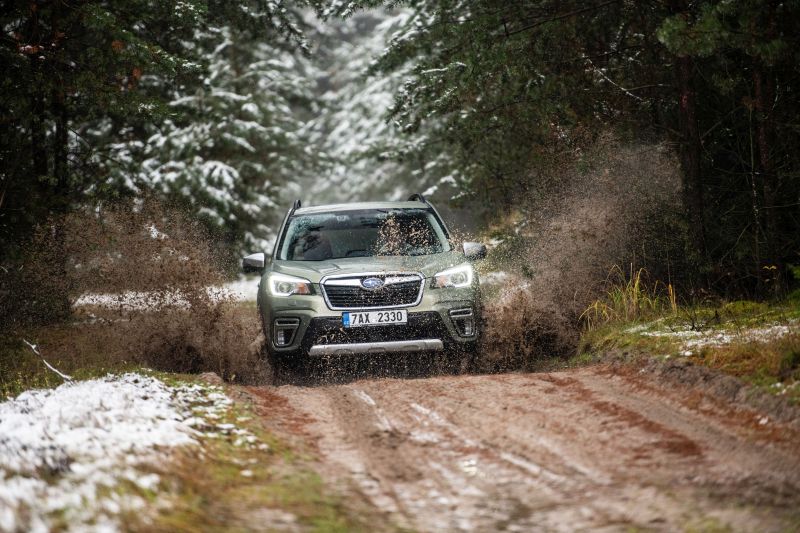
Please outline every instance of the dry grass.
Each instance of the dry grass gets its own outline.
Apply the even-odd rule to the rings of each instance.
[[[196,309],[163,309],[150,312],[128,313],[127,319],[84,321],[79,317],[70,321],[44,326],[17,328],[6,333],[0,341],[0,397],[12,396],[31,388],[48,388],[60,385],[63,381],[44,366],[39,358],[22,342],[23,338],[36,344],[46,360],[58,369],[79,379],[102,376],[109,372],[121,372],[144,367],[171,372],[188,373],[215,372],[227,381],[246,384],[263,384],[269,379],[269,369],[260,354],[251,344],[261,330],[255,306],[251,303],[224,302],[217,305]]]
[[[151,312],[130,313],[126,319],[85,321],[80,316],[70,321],[49,325],[13,329],[0,338],[0,398],[16,395],[29,388],[48,388],[60,385],[63,380],[44,366],[39,358],[23,343],[22,338],[36,344],[46,360],[61,371],[80,379],[89,378],[146,367],[170,372],[187,373],[214,372],[231,382],[249,384],[265,383],[269,377],[269,371],[262,357],[250,346],[261,328],[253,303],[226,303],[198,310],[168,309]]]
[[[76,329],[71,323],[53,326],[40,327],[17,330],[0,338],[0,401],[8,397],[13,397],[26,390],[36,388],[52,388],[62,384],[63,380],[45,367],[40,358],[24,343],[22,338],[39,345],[39,349],[47,361],[61,371],[77,379],[87,379],[102,376],[110,372],[121,372],[134,369],[142,365],[127,355],[114,350],[114,346],[119,344],[117,340],[117,332],[104,326],[88,326],[76,334]]]
[[[796,328],[800,317],[800,306],[793,300],[769,304],[745,301],[728,302],[715,307],[672,307],[666,291],[662,289],[660,305],[648,309],[647,317],[652,322],[635,324],[640,315],[632,316],[629,320],[601,321],[586,329],[581,338],[579,354],[572,362],[577,363],[593,362],[609,357],[616,359],[621,353],[626,359],[635,360],[644,357],[676,358],[741,378],[772,393],[785,396],[792,401],[800,401],[800,331]],[[691,339],[700,340],[705,338],[709,341],[691,344]],[[770,328],[777,328],[775,334],[770,336]],[[620,310],[616,317],[623,317]],[[682,336],[686,331],[692,335]],[[624,310],[625,306],[621,304],[619,309]]]
[[[658,281],[648,283],[646,270],[642,268],[634,270],[632,264],[627,274],[618,266],[614,266],[606,281],[607,287],[603,295],[589,305],[580,317],[587,329],[595,329],[601,325],[612,323],[625,323],[650,319],[670,313],[675,316],[678,312],[678,305],[675,291],[672,284],[664,284]]]
[[[700,359],[705,365],[739,377],[747,377],[757,381],[773,382],[775,380],[782,382],[791,382],[800,381],[800,333],[794,333],[774,339],[757,342],[750,342],[704,348],[694,359]]]

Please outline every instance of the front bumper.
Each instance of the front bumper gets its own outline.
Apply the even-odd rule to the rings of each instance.
[[[312,346],[309,350],[309,356],[341,355],[362,354],[379,354],[384,353],[440,351],[444,349],[444,343],[439,339],[421,339],[417,340],[387,341],[356,343],[332,344],[322,344]]]
[[[448,350],[466,348],[477,340],[478,335],[477,326],[470,336],[463,335],[456,328],[454,320],[450,313],[451,309],[473,309],[472,302],[460,302],[456,305],[442,306],[439,310],[416,312],[409,310],[407,324],[381,325],[351,328],[343,328],[341,314],[330,316],[318,316],[312,311],[292,309],[273,312],[268,325],[278,323],[283,323],[288,319],[295,319],[299,322],[288,346],[275,346],[273,335],[267,335],[269,351],[285,359],[302,358],[306,356],[314,356],[351,353],[383,353]],[[475,314],[476,324],[479,317]]]

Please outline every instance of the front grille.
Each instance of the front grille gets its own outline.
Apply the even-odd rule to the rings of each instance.
[[[362,275],[345,278],[338,278],[326,280],[321,285],[330,309],[355,309],[405,307],[415,305],[421,298],[423,279],[421,275]],[[386,283],[378,289],[369,290],[361,286],[361,281],[367,278],[378,278]]]

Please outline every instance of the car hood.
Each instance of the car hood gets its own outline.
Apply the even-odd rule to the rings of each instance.
[[[443,253],[420,256],[392,256],[345,258],[321,261],[274,261],[271,270],[308,279],[316,284],[325,276],[344,274],[370,273],[408,272],[421,273],[428,279],[440,271],[467,262],[462,252],[455,251],[443,252]]]

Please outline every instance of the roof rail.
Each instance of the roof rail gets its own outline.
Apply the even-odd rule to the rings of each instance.
[[[294,211],[302,206],[301,201],[300,199],[296,199],[294,202],[289,214],[291,216],[294,212]]]
[[[418,193],[413,193],[408,199],[408,201],[418,201],[425,204],[428,204],[428,202],[423,195]]]

